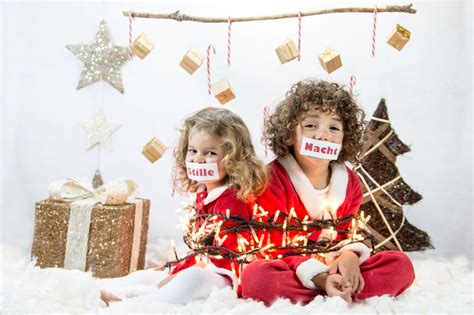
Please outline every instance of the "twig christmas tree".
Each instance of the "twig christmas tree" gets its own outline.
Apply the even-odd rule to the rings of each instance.
[[[422,196],[412,189],[402,178],[395,164],[397,156],[410,151],[409,147],[401,141],[392,129],[384,99],[382,98],[365,131],[362,163],[354,169],[359,176],[364,187],[364,197],[360,210],[371,216],[368,226],[374,237],[376,242],[375,248],[379,251],[388,250],[414,251],[433,248],[428,234],[409,223],[406,219],[403,209],[403,205],[411,205],[421,200]]]

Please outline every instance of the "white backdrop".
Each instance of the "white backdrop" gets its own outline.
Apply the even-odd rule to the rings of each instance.
[[[274,106],[293,83],[310,76],[347,84],[351,75],[357,75],[356,93],[359,102],[370,116],[382,97],[386,98],[392,124],[401,139],[411,146],[412,152],[398,159],[397,165],[406,182],[425,197],[413,207],[405,207],[408,221],[431,234],[437,252],[441,255],[464,254],[472,257],[472,22],[471,1],[413,2],[418,14],[383,13],[378,15],[376,57],[371,57],[372,14],[339,14],[305,17],[302,23],[302,59],[281,66],[273,50],[288,37],[297,40],[297,19],[241,23],[234,23],[232,29],[232,67],[226,65],[227,25],[144,19],[135,19],[134,35],[144,31],[156,41],[155,49],[144,61],[135,58],[121,67],[125,94],[121,94],[104,82],[99,82],[79,90],[75,89],[84,64],[65,48],[66,44],[92,43],[102,18],[107,22],[114,44],[128,46],[128,21],[120,11],[129,10],[170,13],[178,9],[185,13],[203,16],[244,16],[303,11],[338,6],[372,6],[373,2],[266,1],[238,1],[77,2],[4,2],[1,7],[2,169],[1,222],[3,243],[30,249],[34,225],[34,202],[47,197],[47,187],[53,180],[75,176],[93,177],[98,161],[105,181],[124,176],[134,179],[140,185],[140,196],[151,199],[152,207],[149,237],[180,237],[176,211],[181,199],[171,197],[170,177],[172,162],[170,151],[155,164],[150,164],[140,153],[144,144],[155,135],[169,146],[174,144],[178,134],[176,129],[183,116],[206,105],[221,106],[215,98],[208,96],[205,65],[191,76],[178,66],[181,56],[191,47],[205,53],[208,43],[214,44],[218,53],[212,57],[212,74],[214,79],[227,78],[232,82],[238,98],[224,106],[242,116],[250,128],[260,156],[265,157],[260,144],[263,105]],[[92,119],[100,109],[104,110],[108,121],[123,125],[112,137],[114,151],[85,150],[86,137],[80,122]],[[341,52],[343,67],[329,76],[321,69],[316,55],[329,46]],[[385,43],[387,36],[397,22],[412,31],[412,39],[400,53]]]

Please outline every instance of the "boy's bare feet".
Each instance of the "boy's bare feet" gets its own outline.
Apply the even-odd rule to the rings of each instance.
[[[100,294],[101,299],[105,302],[108,307],[109,305],[109,303],[112,302],[121,301],[121,299],[114,295],[109,292],[108,292],[104,290],[100,290]]]

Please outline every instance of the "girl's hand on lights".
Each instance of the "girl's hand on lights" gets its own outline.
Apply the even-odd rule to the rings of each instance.
[[[365,285],[365,281],[361,274],[358,261],[358,255],[351,251],[347,251],[342,253],[339,257],[329,264],[329,271],[330,275],[339,273],[342,277],[343,285],[351,287],[351,294],[360,293],[363,289]]]

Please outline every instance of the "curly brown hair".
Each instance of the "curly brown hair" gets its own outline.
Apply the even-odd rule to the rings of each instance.
[[[342,120],[344,135],[341,152],[338,158],[338,162],[343,162],[348,161],[352,163],[358,163],[360,154],[365,115],[363,111],[356,103],[350,94],[340,84],[314,79],[307,79],[294,84],[291,89],[287,92],[284,100],[278,104],[274,111],[265,123],[265,129],[262,142],[267,143],[277,157],[283,157],[289,153],[293,153],[293,143],[296,136],[296,128],[301,122],[304,117],[304,114],[313,109],[319,110],[325,113],[335,114]]]
[[[189,134],[195,130],[204,131],[217,138],[222,146],[224,154],[222,163],[226,170],[227,174],[225,182],[231,189],[235,190],[237,198],[242,201],[247,202],[253,200],[264,192],[267,182],[267,170],[265,164],[257,158],[251,139],[249,131],[242,119],[237,115],[229,110],[217,108],[209,107],[193,113],[184,120],[180,129],[180,137],[177,146],[174,151],[175,162],[176,161],[173,171],[173,185],[176,191],[181,193],[190,192],[196,192],[198,184],[195,180],[189,179],[187,175],[185,161],[188,148]]]

